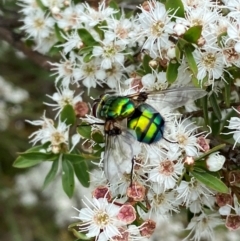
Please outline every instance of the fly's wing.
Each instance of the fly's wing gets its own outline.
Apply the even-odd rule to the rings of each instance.
[[[178,88],[174,88],[161,91],[155,91],[147,93],[147,99],[150,103],[153,102],[160,102],[167,103],[168,106],[175,109],[184,105],[189,101],[191,100],[193,101],[198,99],[201,98],[207,94],[207,92],[206,91],[199,88],[191,87],[180,87]]]
[[[122,131],[122,134],[114,136],[112,136],[106,135],[106,144],[104,156],[104,172],[106,177],[111,183],[113,182],[117,182],[121,179],[122,179],[125,173],[129,174],[131,172],[132,164],[132,160],[135,156],[139,154],[140,150],[140,143],[134,138],[132,134],[126,130],[127,131]]]

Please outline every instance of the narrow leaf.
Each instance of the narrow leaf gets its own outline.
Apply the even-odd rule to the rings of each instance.
[[[61,121],[66,123],[66,125],[74,125],[74,124],[76,120],[76,116],[73,108],[72,105],[67,104],[67,106],[66,104],[61,112],[60,117]]]
[[[227,82],[224,81],[224,100],[227,107],[230,107],[231,90],[231,81]]]
[[[223,193],[228,193],[228,188],[221,180],[214,176],[209,173],[205,172],[206,173],[200,172],[202,173],[194,171],[190,173],[193,174],[191,175],[197,179],[197,180],[205,185],[210,188],[218,192]]]
[[[152,59],[149,55],[145,54],[143,58],[143,66],[145,73],[145,74],[150,73],[152,73],[152,70],[150,66],[149,67],[149,63]]]
[[[72,197],[74,190],[74,170],[72,165],[68,160],[64,160],[63,158],[62,163],[62,183],[63,189],[70,199]]]
[[[86,29],[82,28],[79,28],[77,32],[85,46],[94,46],[99,45],[97,41],[94,38]]]
[[[87,160],[96,160],[100,158],[95,156],[95,155],[86,154],[82,153],[76,154],[65,153],[67,154],[63,154],[63,158],[69,161],[73,164],[79,164],[84,161]]]
[[[45,178],[43,185],[43,189],[53,180],[56,175],[58,168],[59,164],[59,160],[55,160],[54,162],[53,160],[52,166],[50,170]]]
[[[92,136],[91,140],[92,139],[97,143],[104,143],[105,141],[104,137],[100,131],[94,131],[93,133],[92,131],[91,138]]]
[[[77,131],[82,137],[87,139],[91,139],[91,127],[90,125],[86,123],[82,123],[82,124],[78,126]]]
[[[58,155],[57,155],[50,153],[32,152],[27,152],[23,153],[20,153],[20,155],[15,161],[13,164],[14,167],[19,168],[25,168],[29,167],[34,166],[41,162],[50,160],[52,161],[58,158]]]
[[[198,40],[201,36],[202,28],[202,26],[198,25],[199,26],[194,26],[188,29],[183,36],[183,40],[184,39],[189,42],[192,43],[193,43],[197,44]]]
[[[221,121],[222,117],[221,110],[217,101],[217,97],[215,93],[213,92],[210,96],[209,98],[211,106],[212,106],[213,110],[214,113],[219,121]]]
[[[32,159],[44,161],[57,159],[58,155],[52,153],[36,152],[26,152],[18,154],[26,159],[32,160]]]
[[[36,160],[34,159],[30,160],[32,159],[27,159],[21,156],[19,156],[15,161],[13,164],[13,167],[20,168],[25,168],[37,165],[38,164],[41,162],[42,162],[42,160],[36,159]]]
[[[173,83],[174,83],[177,78],[178,74],[178,68],[180,65],[176,60],[172,60],[172,62],[171,60],[167,68],[167,72],[166,74],[168,83],[172,84]]]
[[[172,13],[176,12],[175,15],[179,17],[184,17],[184,8],[183,4],[181,0],[167,0],[165,5],[167,10],[173,10],[169,13],[174,14]]]
[[[188,45],[189,46],[185,46],[184,50],[185,50],[184,52],[188,63],[191,70],[196,77],[198,70],[197,65],[193,56],[192,51],[193,51],[192,46]]]
[[[83,161],[79,164],[75,164],[73,165],[74,167],[75,174],[80,182],[84,187],[89,187],[90,183],[90,178],[88,168],[85,161]]]

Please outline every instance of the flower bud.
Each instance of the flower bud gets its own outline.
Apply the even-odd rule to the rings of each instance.
[[[97,199],[102,198],[106,198],[108,202],[110,202],[112,198],[111,194],[108,187],[104,186],[99,186],[92,192],[92,196]]]
[[[89,108],[87,104],[87,103],[80,101],[76,103],[74,107],[74,110],[77,117],[83,117],[89,112]]]
[[[206,161],[207,169],[210,171],[214,172],[218,171],[222,168],[224,163],[226,159],[224,156],[219,154],[219,152],[215,152],[215,153],[210,154],[207,160]]]
[[[174,29],[175,33],[179,36],[183,35],[186,31],[187,29],[188,28],[184,25],[180,23],[176,23],[178,24],[175,24]]]
[[[226,220],[225,226],[230,230],[234,231],[240,228],[240,215],[236,215],[232,214],[233,215],[229,215]]]
[[[120,209],[118,215],[117,214],[118,219],[125,223],[126,224],[131,224],[134,220],[135,222],[136,216],[136,212],[133,206],[129,204],[124,204]]]

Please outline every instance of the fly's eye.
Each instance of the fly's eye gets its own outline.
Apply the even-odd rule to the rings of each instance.
[[[100,100],[102,99],[98,99],[94,100],[94,101],[92,105],[92,115],[95,117],[97,117],[98,113],[98,108],[100,104]]]

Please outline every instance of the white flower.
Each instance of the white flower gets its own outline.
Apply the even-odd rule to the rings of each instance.
[[[191,236],[191,239],[189,240],[199,241],[203,238],[207,240],[214,240],[214,232],[213,228],[214,228],[219,225],[223,224],[223,222],[220,216],[217,214],[205,215],[207,214],[203,213],[199,216],[193,217],[187,227],[186,230],[190,230],[190,231],[189,235],[182,241],[187,241]]]
[[[240,42],[240,32],[239,21],[236,21],[231,24],[230,23],[227,29],[227,33],[229,37],[226,41],[230,40],[234,40],[235,42],[235,49],[239,54],[240,52],[239,48]]]
[[[239,144],[240,142],[240,118],[238,117],[230,117],[232,118],[228,121],[230,125],[226,126],[229,129],[234,130],[227,133],[221,133],[224,134],[233,134],[233,138],[235,141],[235,142],[233,146],[233,150],[238,142]],[[235,108],[233,108],[238,114],[240,114],[239,110],[238,112]]]
[[[88,88],[88,93],[91,87],[95,88],[98,83],[101,87],[101,85],[106,77],[106,73],[105,70],[101,69],[99,65],[100,64],[99,59],[93,59],[87,63],[82,60],[84,59],[78,58],[78,59],[80,63],[74,74],[75,82],[77,83],[82,80],[82,84],[86,87]]]
[[[155,52],[154,50],[154,46],[156,43],[156,48],[161,56],[161,48],[165,47],[169,42],[168,37],[169,39],[169,33],[173,32],[172,28],[173,26],[171,22],[170,22],[173,15],[169,16],[169,12],[167,12],[165,7],[163,4],[156,1],[150,1],[152,2],[148,2],[149,11],[146,11],[141,5],[140,9],[142,12],[139,16],[139,21],[141,25],[142,29],[140,33],[139,34],[139,38],[146,37],[147,39],[143,45],[143,49],[147,49],[151,52]]]
[[[109,69],[112,68],[112,64],[115,63],[122,65],[124,64],[124,53],[122,53],[126,45],[120,44],[120,42],[110,42],[107,40],[104,41],[102,41],[102,45],[100,46],[94,46],[92,56],[102,58],[98,60],[101,61],[101,68],[105,69]]]
[[[66,30],[73,29],[77,29],[82,27],[82,24],[79,18],[80,15],[81,17],[84,13],[84,9],[83,4],[79,4],[75,5],[73,4],[69,6],[62,11],[60,13],[60,17],[57,22],[59,28]]]
[[[79,217],[73,217],[79,219],[84,222],[79,225],[80,231],[87,232],[87,237],[96,237],[97,239],[96,240],[106,241],[110,239],[112,237],[120,234],[118,230],[118,228],[121,224],[117,217],[118,212],[119,214],[120,207],[117,206],[112,203],[108,203],[107,200],[102,198],[98,199],[93,198],[92,201],[88,200],[87,198],[88,204],[83,201],[83,202],[87,207],[77,211],[79,211]]]
[[[56,127],[54,126],[54,122],[50,119],[46,118],[45,113],[43,114],[42,120],[30,121],[27,120],[27,122],[33,125],[37,126],[41,126],[42,128],[32,133],[29,137],[30,139],[33,138],[30,142],[34,145],[39,141],[43,144],[49,142],[50,142],[50,144],[47,150],[47,151],[51,151],[54,153],[60,153],[62,149],[63,148],[66,152],[66,148],[64,146],[68,147],[69,143],[69,126],[67,126],[64,122],[58,121],[58,126]],[[71,152],[80,139],[80,135],[77,134],[77,136],[74,136],[72,140],[73,140],[73,145],[69,152]]]
[[[82,97],[80,96],[84,93],[82,92],[80,93],[74,97],[74,92],[76,92],[71,90],[67,87],[63,87],[59,89],[56,90],[59,92],[54,93],[53,96],[47,95],[50,98],[56,102],[57,102],[56,104],[44,103],[49,106],[56,107],[52,110],[58,110],[58,111],[55,117],[56,119],[60,113],[66,105],[70,105],[74,107],[77,102],[82,101]]]
[[[65,55],[62,54],[63,60],[62,59],[60,63],[51,63],[51,65],[55,66],[51,69],[55,71],[57,71],[52,75],[57,75],[56,79],[55,80],[56,84],[60,79],[62,79],[62,85],[65,86],[69,86],[70,83],[74,83],[75,80],[75,76],[77,76],[76,71],[77,73],[78,69],[76,65],[76,57],[74,53],[75,52],[70,52],[70,56],[68,60]]]
[[[36,0],[19,0],[18,5],[22,7],[23,8],[19,11],[21,12],[25,15],[27,16],[28,15],[33,13],[34,12],[39,10],[39,7]]]
[[[218,171],[218,170],[222,169],[223,165],[225,162],[226,158],[224,156],[219,154],[219,152],[215,152],[215,153],[210,154],[207,159],[206,161],[207,167],[208,170],[214,172]]]
[[[27,32],[29,37],[32,37],[36,39],[41,40],[42,38],[46,38],[52,34],[54,30],[54,23],[55,23],[54,19],[48,16],[46,16],[44,12],[43,12],[39,9],[38,11],[34,11],[34,12],[26,16],[23,20],[24,24],[21,28],[21,29],[26,31]]]
[[[207,198],[210,196],[212,196],[212,192],[204,185],[199,182],[194,178],[191,178],[190,182],[182,181],[181,181],[180,185],[176,187],[176,191],[178,192],[178,196],[177,198],[182,200],[184,204],[188,207],[192,202],[193,201],[197,201],[195,200],[200,199],[201,201],[202,196],[205,196]]]
[[[113,18],[115,17],[109,19],[108,22],[107,29],[106,27],[103,28],[105,32],[105,38],[111,41],[119,40],[119,43],[126,45],[126,44],[130,44],[134,41],[133,38],[132,40],[134,31],[133,26],[131,19],[124,18],[124,16],[123,14],[121,19],[118,19],[120,20]]]
[[[182,174],[183,169],[184,167],[180,160],[176,161],[177,160],[173,161],[168,159],[157,161],[155,158],[155,163],[151,164],[152,169],[148,171],[150,181],[158,183],[161,186],[163,186],[164,190],[174,188],[178,179]]]
[[[149,91],[158,90],[165,90],[168,86],[168,84],[166,76],[166,72],[157,72],[159,73],[154,72],[151,74],[147,74],[142,77],[142,81],[141,81],[144,88]]]
[[[156,215],[166,215],[166,214],[179,211],[177,206],[179,205],[174,201],[176,201],[175,192],[164,192],[158,191],[159,187],[156,186],[158,185],[153,185],[149,192],[148,193],[148,199],[150,202],[151,209],[149,211],[150,214]]]
[[[66,54],[75,49],[80,49],[83,45],[83,43],[80,38],[77,32],[78,31],[72,31],[70,34],[66,32],[65,34],[62,34],[62,36],[65,40],[66,41],[62,44],[55,46],[58,47],[63,47],[63,53]]]
[[[50,49],[57,41],[57,38],[55,33],[53,32],[51,33],[50,34],[50,35],[44,38],[38,39],[35,40],[36,44],[36,47],[34,49],[43,54],[46,54]]]
[[[224,62],[223,55],[221,51],[214,49],[207,48],[203,49],[196,49],[193,53],[194,58],[196,62],[198,70],[197,77],[198,81],[203,81],[203,80],[206,76],[208,80],[207,84],[211,84],[215,79],[222,78],[223,73],[224,69]]]
[[[197,142],[197,136],[201,134],[202,133],[195,133],[197,128],[193,123],[188,121],[188,119],[184,119],[183,121],[181,120],[176,120],[175,125],[173,125],[169,126],[169,137],[167,136],[165,134],[165,138],[167,137],[167,139],[171,140],[175,140],[178,142],[175,144],[171,144],[169,147],[173,150],[177,151],[177,149],[179,149],[185,152],[187,156],[197,156],[200,147],[198,143]]]
[[[107,21],[108,23],[108,19],[115,13],[117,13],[117,11],[112,8],[108,7],[106,7],[105,2],[106,1],[103,1],[99,4],[98,9],[99,10],[96,10],[86,3],[84,4],[85,10],[85,12],[81,15],[78,16],[80,20],[86,24],[88,26],[94,27],[94,26],[103,21]]]

